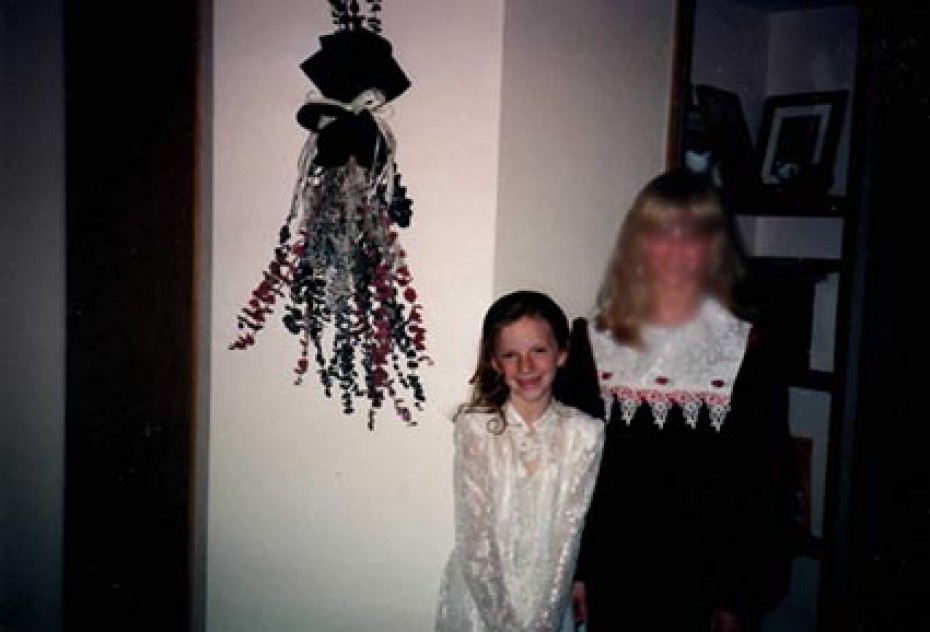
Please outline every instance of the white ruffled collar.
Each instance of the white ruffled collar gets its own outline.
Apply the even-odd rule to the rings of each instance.
[[[688,426],[696,427],[701,407],[707,405],[713,427],[720,431],[728,411],[732,388],[744,356],[751,325],[732,314],[715,300],[706,298],[694,319],[678,327],[647,327],[643,329],[644,350],[617,344],[609,331],[597,331],[589,321],[589,335],[599,376],[600,389],[608,412],[614,399],[620,402],[622,418],[629,425],[639,406],[645,403],[651,407],[654,421],[660,428],[664,425],[669,409],[675,405],[680,406]]]
[[[532,475],[546,458],[550,451],[545,447],[550,443],[552,435],[565,411],[565,407],[553,398],[541,416],[533,424],[528,424],[525,420],[511,403],[506,403],[503,408],[507,423],[508,435],[514,450],[524,467],[522,473],[527,476]]]
[[[507,401],[502,408],[508,426],[519,428],[521,432],[532,434],[540,433],[555,424],[561,412],[562,408],[558,401],[553,398],[548,405],[539,418],[531,424],[526,422],[513,404]]]

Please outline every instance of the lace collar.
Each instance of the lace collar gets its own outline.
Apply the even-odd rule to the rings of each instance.
[[[563,406],[553,398],[541,416],[532,424],[528,424],[510,403],[505,404],[503,411],[506,417],[508,434],[515,453],[523,467],[521,473],[526,476],[534,474],[543,463],[550,459],[546,458],[549,453],[548,447],[553,432],[558,425],[559,420],[565,410]]]
[[[509,402],[505,403],[502,410],[504,414],[508,427],[519,428],[522,433],[532,434],[541,434],[554,425],[561,413],[562,407],[560,403],[553,398],[541,415],[535,422],[531,424],[527,423],[513,405]]]
[[[713,427],[719,432],[728,413],[732,387],[744,356],[750,329],[750,324],[734,316],[715,300],[707,298],[694,319],[677,327],[646,327],[643,332],[645,346],[642,350],[616,343],[609,332],[596,330],[590,321],[588,327],[602,395],[608,412],[614,400],[620,402],[622,418],[628,425],[640,405],[649,404],[654,421],[661,429],[671,407],[678,404],[689,427],[696,427],[701,407],[707,405]]]

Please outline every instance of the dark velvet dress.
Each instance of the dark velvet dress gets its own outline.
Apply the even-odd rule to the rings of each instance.
[[[778,354],[755,329],[749,335],[733,386],[725,422],[717,431],[710,422],[707,407],[701,409],[697,424],[687,424],[680,406],[671,407],[661,428],[656,424],[649,405],[639,405],[629,424],[623,419],[616,399],[611,407],[602,464],[585,526],[576,576],[586,584],[589,613],[588,632],[706,632],[712,610],[719,608],[742,614],[745,632],[756,626],[762,614],[784,597],[788,582],[795,511],[793,456],[787,421],[787,387]],[[604,419],[605,407],[585,320],[574,322],[570,355],[556,388],[559,399]]]

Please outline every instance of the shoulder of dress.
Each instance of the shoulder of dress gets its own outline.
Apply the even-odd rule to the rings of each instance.
[[[570,340],[572,344],[576,344],[580,341],[583,341],[587,338],[589,338],[589,326],[591,321],[585,317],[576,317],[571,321],[570,332]]]
[[[703,317],[719,327],[736,328],[748,332],[752,327],[752,323],[744,318],[738,315],[714,298],[707,298],[703,310]]]
[[[786,364],[789,360],[790,351],[781,345],[779,336],[769,326],[754,324],[750,329],[747,338],[745,355],[746,359],[752,359],[751,363],[756,366],[765,367],[765,374],[772,375],[773,370],[777,373],[788,370]]]
[[[553,405],[564,422],[571,425],[580,432],[588,433],[594,436],[603,433],[605,424],[602,420],[587,413],[577,408],[554,400]]]
[[[748,347],[753,348],[766,347],[772,345],[775,339],[775,334],[771,326],[759,323],[750,323],[748,339]]]
[[[456,433],[465,433],[488,432],[491,422],[500,416],[496,412],[490,411],[462,409],[456,413],[453,419],[453,423]]]
[[[714,299],[707,299],[701,318],[712,338],[716,343],[733,350],[739,349],[740,353],[744,353],[750,340],[750,335],[753,328],[752,323],[738,316]]]

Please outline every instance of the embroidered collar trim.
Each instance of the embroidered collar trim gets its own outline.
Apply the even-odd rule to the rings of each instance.
[[[531,424],[527,423],[520,414],[512,403],[508,402],[503,405],[502,410],[506,418],[508,426],[513,426],[519,428],[522,432],[537,433],[549,428],[556,423],[558,419],[564,415],[565,411],[565,406],[553,398],[541,415],[536,421]]]
[[[644,350],[639,350],[626,345],[618,345],[608,331],[597,331],[589,320],[588,328],[605,408],[609,411],[614,400],[619,402],[623,419],[629,426],[639,406],[649,404],[655,424],[663,428],[670,408],[680,406],[687,425],[696,428],[702,406],[707,406],[713,428],[720,431],[729,410],[733,385],[745,354],[751,325],[733,315],[715,300],[707,297],[702,304],[696,317],[684,325],[668,328],[648,326],[643,330]]]
[[[536,470],[536,465],[541,462],[546,453],[543,448],[549,441],[552,432],[565,412],[565,407],[553,399],[539,418],[531,425],[527,423],[513,405],[509,402],[504,405],[503,411],[507,419],[509,435],[515,451],[526,468],[524,473],[529,474]]]

